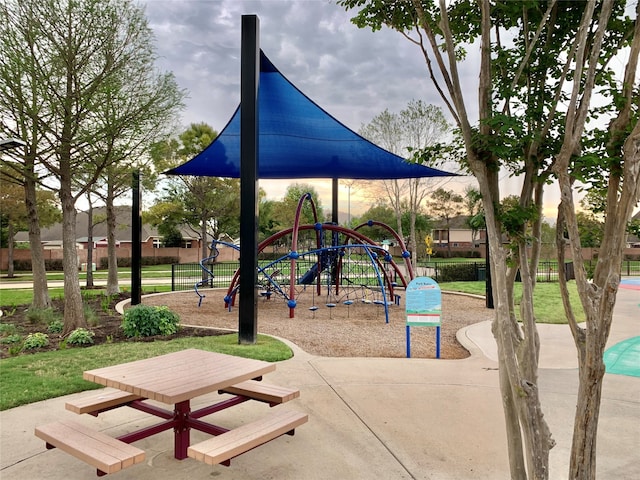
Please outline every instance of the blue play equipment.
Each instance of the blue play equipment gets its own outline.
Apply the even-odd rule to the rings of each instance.
[[[351,296],[356,289],[363,292],[362,303],[383,305],[387,324],[389,320],[389,305],[400,304],[400,296],[393,293],[397,286],[408,287],[405,275],[386,249],[357,230],[365,226],[375,226],[385,229],[395,237],[402,250],[401,257],[410,280],[414,277],[409,254],[402,240],[393,229],[382,223],[371,220],[353,229],[329,223],[300,224],[300,216],[303,202],[310,202],[314,217],[318,219],[311,195],[304,193],[299,202],[293,227],[280,231],[257,245],[259,256],[268,246],[282,245],[284,239],[291,237],[288,252],[271,261],[261,261],[257,269],[257,287],[261,289],[261,295],[268,299],[274,295],[283,299],[289,309],[290,318],[294,317],[298,297],[309,290],[320,298],[323,289],[326,293],[326,307],[333,308],[339,304],[348,306],[354,303]],[[200,262],[204,278],[195,284],[195,290],[199,298],[199,307],[205,295],[199,290],[209,283],[214,276],[213,270],[209,267],[218,257],[218,244],[240,250],[239,246],[215,239],[211,245],[211,255]],[[226,307],[230,309],[234,305],[240,282],[239,271],[235,271],[224,299]],[[298,246],[314,242],[316,247],[300,252]],[[310,310],[316,311],[315,303]]]

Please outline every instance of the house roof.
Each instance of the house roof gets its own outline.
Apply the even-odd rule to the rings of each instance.
[[[459,215],[461,216],[450,217],[447,228],[447,221],[443,219],[439,219],[434,222],[434,228],[440,230],[449,228],[451,230],[471,230],[470,226],[468,225],[468,221],[471,217],[467,215]]]
[[[121,242],[130,243],[132,238],[131,216],[131,206],[116,206],[116,241]],[[105,207],[93,208],[93,217],[94,221],[93,237],[95,243],[107,237],[106,212]],[[88,211],[81,211],[77,213],[76,222],[76,226],[77,242],[83,243],[87,241],[88,225]],[[41,241],[44,243],[53,243],[60,242],[62,238],[62,223],[58,223],[50,227],[41,229]],[[152,238],[156,238],[161,236],[158,232],[156,227],[147,224],[143,224],[141,238],[144,243]],[[28,232],[24,231],[16,233],[14,240],[18,242],[29,242]],[[194,239],[193,232],[186,228],[181,230],[183,238],[188,239]],[[94,223],[101,219],[103,220],[98,223]]]

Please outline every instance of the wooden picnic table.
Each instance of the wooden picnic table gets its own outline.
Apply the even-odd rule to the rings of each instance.
[[[83,443],[92,444],[97,435],[100,442],[111,444],[113,440],[128,444],[170,429],[174,429],[174,457],[181,460],[189,456],[208,463],[221,463],[228,465],[231,458],[286,433],[293,434],[294,428],[307,421],[307,414],[280,411],[266,419],[232,430],[199,419],[252,399],[268,403],[273,406],[299,396],[299,391],[257,382],[263,375],[276,370],[274,363],[194,349],[187,350],[84,372],[83,379],[114,389],[91,398],[67,403],[67,408],[77,413],[89,413],[93,415],[125,405],[164,419],[160,423],[111,439],[98,432],[80,431],[76,446],[69,443],[70,430],[81,430],[78,425],[66,423],[36,428],[36,435],[45,440],[48,448],[58,447],[97,467],[99,475],[112,472],[141,461],[140,452],[127,451],[113,466],[89,450]],[[225,393],[231,395],[209,406],[191,412],[191,399],[213,392]],[[217,437],[211,441],[206,441],[190,448],[190,429],[195,429]],[[152,400],[174,406],[172,411],[145,401]],[[101,446],[93,445],[91,450],[102,450]]]

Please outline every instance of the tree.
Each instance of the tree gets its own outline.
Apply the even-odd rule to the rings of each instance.
[[[119,160],[105,152],[105,145],[116,146],[123,125],[138,129],[147,112],[143,108],[149,100],[147,93],[152,90],[153,39],[142,9],[127,0],[37,1],[33,0],[11,1],[3,3],[3,30],[2,57],[9,58],[15,77],[2,77],[8,81],[9,102],[18,106],[4,111],[20,137],[27,139],[24,177],[26,182],[37,181],[36,170],[47,176],[46,184],[56,189],[62,207],[64,287],[64,334],[86,325],[79,282],[76,243],[76,200],[91,189],[105,168]],[[119,96],[118,109],[108,100],[114,96]],[[82,186],[74,180],[81,176],[87,180]],[[134,107],[123,110],[124,102]],[[109,121],[104,121],[102,114],[109,115]]]
[[[448,257],[451,257],[450,223],[453,218],[462,214],[464,201],[462,196],[454,192],[439,188],[431,196],[427,203],[428,210],[434,217],[439,218],[444,221],[447,233],[447,247]]]
[[[179,176],[170,180],[162,200],[168,204],[173,205],[176,225],[181,224],[189,226],[200,235],[202,246],[202,258],[207,257],[210,241],[223,232],[235,237],[239,230],[239,209],[240,187],[239,180],[213,177]],[[210,126],[204,123],[192,124],[176,138],[154,145],[152,153],[157,165],[163,165],[163,168],[171,168],[183,163],[202,151],[216,138],[217,134]]]
[[[602,240],[603,230],[603,223],[597,220],[594,215],[588,212],[582,211],[576,213],[576,217],[581,246],[585,248],[595,248],[600,246]]]
[[[13,239],[15,234],[22,226],[26,221],[26,209],[24,205],[24,191],[22,186],[7,181],[5,176],[0,174],[0,217],[2,221],[2,238],[0,238],[0,247],[8,246],[8,265],[7,278],[14,278],[14,266],[13,257],[14,243]]]
[[[279,230],[292,227],[294,224],[297,207],[300,200],[304,195],[309,194],[313,200],[316,210],[318,221],[323,221],[324,215],[322,205],[317,192],[313,186],[301,183],[295,183],[288,186],[282,201],[276,203],[274,207],[274,218]],[[310,203],[305,201],[302,206],[300,221],[301,224],[312,224],[316,222]]]
[[[476,237],[478,233],[480,224],[484,229],[484,217],[480,223],[478,223],[478,216],[482,214],[482,197],[479,191],[475,187],[467,186],[464,191],[463,200],[465,212],[468,217],[467,224],[472,231],[472,241],[475,247],[476,243]]]
[[[104,203],[106,212],[108,273],[106,290],[107,296],[119,293],[116,244],[116,200],[131,191],[133,172],[139,173],[141,180],[141,188],[153,191],[159,171],[153,164],[153,157],[149,155],[149,145],[165,137],[172,129],[177,113],[182,109],[185,92],[179,89],[172,74],[155,72],[153,67],[154,57],[140,56],[135,64],[132,58],[130,68],[123,72],[119,79],[113,82],[114,87],[106,93],[94,110],[96,122],[104,132],[103,137],[94,141],[92,157],[101,159],[104,165],[92,190]]]
[[[14,274],[14,265],[13,256],[14,244],[13,240],[15,233],[25,228],[29,222],[28,213],[25,203],[25,185],[17,179],[14,170],[0,169],[0,216],[3,222],[2,235],[2,246],[8,246],[8,277],[12,278]],[[41,189],[36,191],[36,202],[39,213],[40,225],[50,226],[60,221],[61,216],[53,192]],[[5,223],[7,231],[5,235]]]
[[[159,233],[163,236],[162,240],[165,247],[181,247],[183,239],[181,232],[174,226],[170,225],[160,225],[158,229]]]
[[[578,403],[569,478],[595,478],[597,416],[603,372],[602,358],[619,278],[620,240],[638,196],[638,134],[635,80],[637,67],[638,9],[634,23],[624,17],[625,3],[610,0],[582,2],[437,1],[386,2],[379,0],[338,0],[345,8],[360,7],[353,21],[360,27],[368,26],[377,31],[383,24],[395,29],[420,48],[431,79],[453,117],[464,145],[466,166],[476,178],[482,195],[491,259],[493,297],[497,299],[493,329],[498,347],[500,384],[506,422],[511,479],[548,478],[549,449],[555,444],[542,413],[537,382],[538,340],[532,297],[541,245],[542,205],[545,183],[554,175],[560,184],[562,199],[558,226],[566,223],[574,258],[581,258],[573,196],[576,180],[589,178],[590,166],[606,166],[615,169],[608,177],[607,218],[603,243],[612,249],[613,255],[598,266],[599,276],[590,287],[581,263],[576,276],[582,303],[589,308],[586,332],[569,320],[576,342],[580,366]],[[591,147],[584,136],[586,117],[595,118],[599,112],[590,105],[596,83],[620,115],[611,115],[605,162],[581,154],[580,146]],[[459,68],[469,44],[476,40],[480,45],[479,84],[477,104],[478,122],[472,125]],[[499,207],[501,169],[523,177],[518,206],[504,218]],[[623,81],[617,84],[615,72],[609,65],[617,52],[631,41],[631,53]],[[523,294],[520,306],[521,327],[516,320],[512,284],[519,269],[522,277]],[[509,246],[502,245],[501,232],[506,231],[512,240]],[[568,295],[561,277],[563,298],[570,313]],[[558,248],[560,262],[565,248]]]
[[[448,134],[450,127],[439,107],[425,103],[420,100],[412,100],[399,114],[391,113],[387,110],[376,116],[371,122],[360,129],[360,134],[395,154],[409,158],[414,151],[419,151],[437,144]],[[404,227],[401,220],[403,207],[406,205],[410,220],[407,226],[409,233],[409,250],[413,252],[412,261],[414,269],[416,267],[417,255],[416,217],[422,208],[424,201],[433,190],[450,179],[428,177],[401,180],[395,179],[378,182],[369,182],[369,189],[377,199],[382,194],[376,185],[381,185],[384,194],[397,213],[396,228],[399,235],[404,239]],[[412,159],[428,166],[434,166],[433,161],[419,157]]]
[[[385,203],[384,202],[380,202],[370,207],[367,211],[365,211],[359,219],[355,219],[354,226],[373,220],[384,223],[393,228],[398,218],[402,220],[402,212],[399,216],[396,211]],[[373,240],[380,242],[388,237],[388,232],[380,227],[376,226],[367,226],[359,229],[360,232]]]

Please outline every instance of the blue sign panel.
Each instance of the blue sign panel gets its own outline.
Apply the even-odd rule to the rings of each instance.
[[[417,277],[410,282],[406,290],[406,298],[405,302],[406,308],[407,326],[432,326],[439,327],[441,323],[442,301],[441,290],[438,284],[434,280],[429,277]]]

